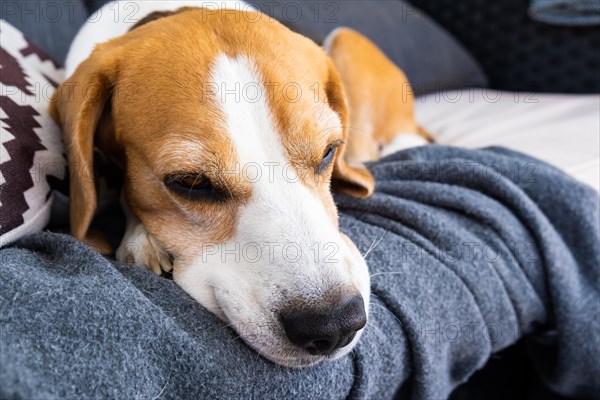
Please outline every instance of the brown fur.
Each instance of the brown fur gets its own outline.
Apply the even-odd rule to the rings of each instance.
[[[332,59],[345,85],[350,114],[347,153],[346,157],[349,162],[358,163],[376,160],[381,147],[389,143],[399,132],[413,132],[431,140],[428,134],[418,126],[414,118],[414,93],[404,73],[386,57],[384,53],[367,38],[355,31],[348,28],[340,28],[333,33],[327,44],[327,52]]]
[[[328,144],[335,140],[347,140],[346,124],[348,112],[341,81],[324,52],[309,40],[295,34],[271,19],[244,12],[236,23],[228,23],[228,19],[237,17],[231,10],[206,14],[193,9],[171,15],[158,22],[142,25],[123,36],[98,46],[93,53],[57,91],[51,102],[52,114],[63,127],[68,156],[71,167],[71,232],[79,240],[85,237],[96,208],[96,194],[93,176],[85,171],[93,162],[93,145],[121,161],[124,168],[124,195],[132,211],[165,250],[183,260],[199,256],[203,244],[223,242],[235,233],[238,210],[252,195],[252,186],[238,175],[226,173],[236,168],[236,151],[220,121],[224,118],[207,96],[210,65],[217,55],[223,53],[232,56],[243,54],[251,58],[266,82],[295,83],[302,89],[302,98],[294,104],[276,90],[268,99],[291,163],[298,172],[311,169]],[[340,145],[334,165],[313,186],[335,221],[337,216],[329,188],[329,177],[333,174],[333,186],[356,196],[368,196],[373,190],[373,179],[366,169],[348,166],[343,157],[345,145]],[[223,203],[194,202],[173,194],[162,183],[167,174],[184,173],[205,173],[230,193],[230,200]],[[313,99],[311,88],[315,83],[343,125],[324,133],[313,121],[319,106]],[[94,86],[94,97],[86,92]]]

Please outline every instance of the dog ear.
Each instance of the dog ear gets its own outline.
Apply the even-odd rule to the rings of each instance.
[[[107,142],[107,132],[112,133],[112,119],[110,115],[110,107],[105,107],[112,97],[117,75],[117,59],[108,43],[98,47],[55,92],[50,102],[50,113],[62,128],[70,172],[70,224],[71,234],[79,240],[84,240],[96,210],[97,202],[93,163],[95,136],[104,136],[102,141]]]
[[[350,165],[345,158],[346,145],[342,144],[338,149],[335,161],[332,180],[332,189],[342,192],[358,198],[365,198],[370,196],[374,189],[375,182],[373,177],[369,171],[362,165]],[[332,60],[328,58],[327,62],[328,66],[329,79],[325,89],[329,105],[338,115],[341,121],[344,141],[348,141],[348,105],[342,81],[336,68]]]

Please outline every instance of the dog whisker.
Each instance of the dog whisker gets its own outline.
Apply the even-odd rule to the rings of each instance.
[[[220,179],[220,181],[227,190],[230,196],[233,197],[232,191],[231,190],[225,179]]]
[[[161,390],[152,400],[156,400],[159,399],[165,390],[169,382],[171,376],[169,373],[169,375],[166,380],[166,381]]]
[[[380,238],[379,239],[375,239],[363,256],[364,259],[365,257],[365,260],[372,250],[373,250],[379,245],[387,233],[389,231],[384,231],[384,232]]]
[[[370,279],[371,278],[375,276],[384,275],[399,275],[403,274],[403,272],[397,271],[388,271],[386,272],[378,272],[370,275]]]

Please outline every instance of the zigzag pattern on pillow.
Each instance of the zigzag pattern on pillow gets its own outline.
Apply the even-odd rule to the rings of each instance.
[[[44,53],[26,39],[21,32],[2,20],[0,24],[0,32],[2,39],[0,50],[0,65],[2,72],[0,76],[0,246],[8,244],[25,235],[40,231],[45,227],[49,220],[52,201],[52,191],[47,178],[52,177],[63,181],[66,177],[66,162],[60,130],[48,113],[48,105],[52,94],[63,77],[63,71]]]

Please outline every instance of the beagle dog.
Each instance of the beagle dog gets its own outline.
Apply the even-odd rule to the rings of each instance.
[[[359,197],[368,197],[374,189],[374,179],[362,163],[377,158],[382,146],[403,144],[396,134],[410,132],[423,140],[412,116],[412,96],[405,76],[370,41],[348,28],[333,32],[323,48],[239,1],[223,1],[218,8],[200,1],[142,2],[123,1],[105,5],[86,22],[72,45],[66,64],[67,77],[52,98],[51,113],[62,127],[71,171],[70,218],[72,236],[85,241],[98,202],[92,167],[94,148],[113,159],[124,169],[123,202],[128,218],[126,232],[115,257],[121,261],[143,265],[155,273],[172,272],[174,281],[203,306],[232,327],[245,342],[269,360],[287,367],[303,367],[350,353],[366,326],[370,292],[367,265],[355,245],[340,231],[331,189]]]

